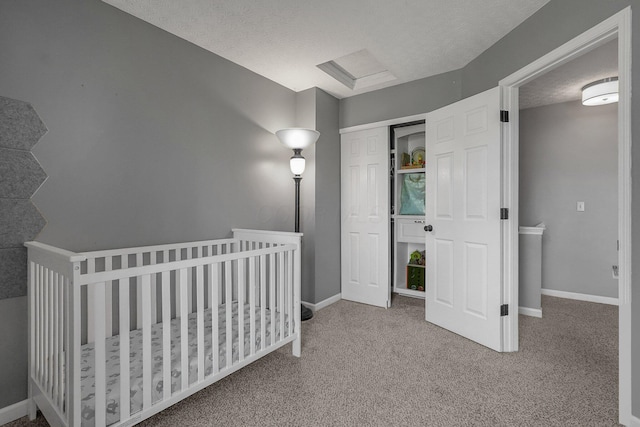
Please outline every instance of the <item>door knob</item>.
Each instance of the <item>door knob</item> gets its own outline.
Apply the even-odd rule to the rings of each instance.
[[[425,226],[424,227],[424,231],[429,232],[433,231],[433,226],[431,225],[427,225]]]

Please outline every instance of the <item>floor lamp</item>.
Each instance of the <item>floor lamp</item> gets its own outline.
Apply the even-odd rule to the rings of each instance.
[[[300,186],[301,176],[305,169],[305,159],[301,154],[302,150],[314,144],[321,134],[315,130],[302,128],[290,128],[277,131],[276,135],[282,144],[293,150],[294,154],[290,160],[290,170],[294,174],[293,179],[295,183],[295,232],[300,232]],[[301,304],[301,321],[310,320],[313,316],[312,310]]]

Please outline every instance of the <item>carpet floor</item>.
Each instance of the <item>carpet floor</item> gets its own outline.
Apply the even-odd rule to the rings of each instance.
[[[618,308],[613,306],[542,296],[543,319],[519,316],[520,351],[516,353],[497,353],[424,321],[424,301],[394,296],[393,307],[387,310],[342,300],[316,313],[313,319],[303,323],[302,358],[292,357],[290,344],[147,420],[140,426],[471,426],[618,426]],[[22,418],[7,426],[47,426],[40,414],[34,423]]]

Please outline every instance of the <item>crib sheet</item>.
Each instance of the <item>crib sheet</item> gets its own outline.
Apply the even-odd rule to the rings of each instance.
[[[120,420],[120,341],[119,336],[113,336],[106,340],[106,377],[107,381],[106,402],[107,426]],[[92,426],[96,423],[94,419],[95,359],[93,342],[81,347],[82,426]],[[130,332],[130,413],[134,414],[142,409],[143,391],[142,330],[135,330]],[[151,330],[152,354],[152,402],[162,400],[163,391],[162,354],[162,342],[163,324],[154,324]],[[181,354],[180,339],[181,333],[180,318],[171,320],[171,364],[172,392],[179,391],[181,384]],[[197,315],[193,313],[188,317],[189,329],[189,385],[197,381]],[[209,308],[204,314],[205,362],[205,376],[213,372],[212,338],[212,312]],[[225,308],[223,304],[218,311],[219,339],[219,369],[226,367],[226,323]],[[238,304],[233,302],[232,313],[232,356],[234,362],[238,360]],[[247,357],[250,351],[250,306],[244,305],[244,352]],[[256,349],[260,348],[261,336],[260,307],[255,307],[255,333]],[[266,344],[270,343],[270,313],[267,309],[266,336]],[[279,340],[279,313],[275,317],[275,339]],[[288,328],[288,317],[285,315],[285,332]]]

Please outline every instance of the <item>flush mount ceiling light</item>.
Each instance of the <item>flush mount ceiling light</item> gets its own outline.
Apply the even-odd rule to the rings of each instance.
[[[618,102],[619,97],[618,90],[618,77],[611,77],[596,81],[584,86],[582,89],[582,104],[586,106],[595,106]]]

